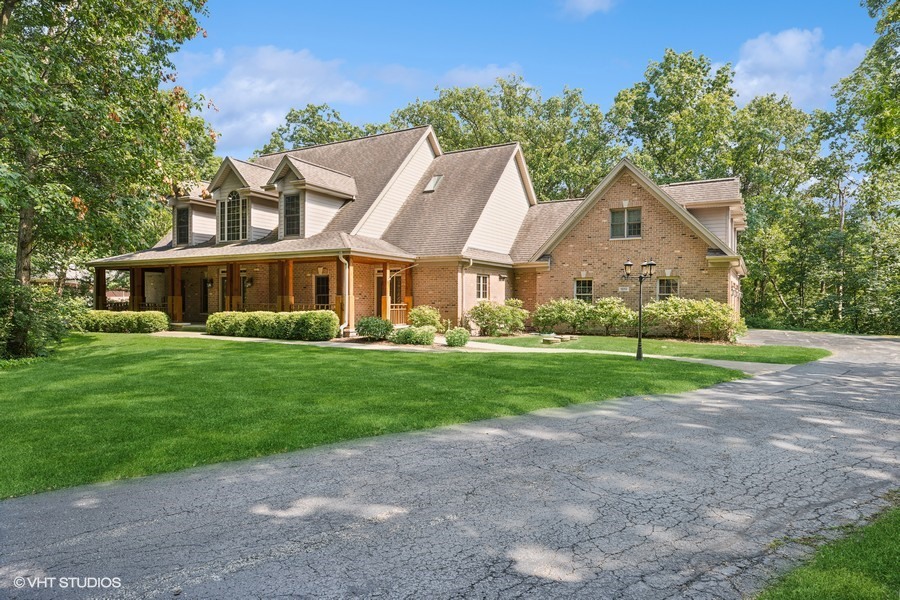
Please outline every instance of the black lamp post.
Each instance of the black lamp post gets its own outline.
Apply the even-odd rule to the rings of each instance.
[[[624,264],[624,272],[623,279],[629,279],[636,277],[639,283],[639,309],[638,342],[636,356],[636,360],[640,361],[643,360],[642,345],[642,311],[643,305],[642,294],[642,286],[645,279],[650,279],[653,275],[653,270],[656,264],[652,259],[641,264],[641,273],[635,276],[631,274],[633,263],[628,259]]]

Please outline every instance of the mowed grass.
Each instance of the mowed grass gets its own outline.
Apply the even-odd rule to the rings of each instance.
[[[900,508],[895,508],[886,512],[872,523],[854,531],[846,538],[825,544],[819,548],[809,562],[791,571],[763,591],[757,600],[893,600],[900,596]]]
[[[659,361],[638,362],[626,358],[591,355],[547,355],[390,352],[118,334],[74,334],[51,359],[0,371],[0,498],[76,485],[178,470],[192,466],[266,455],[343,440],[426,428],[622,396],[681,392],[741,377],[743,373],[701,365]]]
[[[645,338],[643,342],[643,353],[668,356],[782,364],[800,364],[830,356],[830,352],[824,349],[793,346],[782,346],[778,345],[756,346],[734,344],[689,342],[673,340]],[[579,336],[579,339],[551,346],[544,345],[540,335],[492,338],[476,338],[475,340],[507,345],[525,347],[543,347],[624,352],[636,352],[637,338],[606,336]]]

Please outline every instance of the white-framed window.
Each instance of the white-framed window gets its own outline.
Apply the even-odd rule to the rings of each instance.
[[[476,300],[485,300],[489,299],[489,283],[490,279],[489,275],[478,274],[476,277]]]
[[[593,279],[576,279],[574,285],[574,295],[575,299],[584,301],[589,303],[593,302]]]
[[[284,195],[284,236],[301,236],[301,206],[300,197],[298,194]]]
[[[243,198],[235,191],[229,194],[228,198],[219,204],[219,242],[243,240],[247,238],[248,222],[248,212],[247,199]]]
[[[679,280],[676,278],[659,278],[657,281],[657,300],[664,300],[672,296],[677,296],[679,291]]]
[[[185,207],[175,208],[175,245],[185,245],[189,244],[190,228],[190,219],[189,208]]]
[[[632,208],[630,209],[619,209],[610,211],[610,239],[641,238],[641,208]]]

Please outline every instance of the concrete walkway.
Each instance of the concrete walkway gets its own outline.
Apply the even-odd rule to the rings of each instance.
[[[625,352],[562,348],[531,348],[489,343],[472,340],[465,347],[457,348],[446,347],[444,337],[437,335],[436,340],[437,346],[419,346],[326,341],[322,342],[310,342],[291,340],[275,340],[267,338],[258,338],[227,336],[212,336],[201,332],[165,331],[151,334],[158,337],[186,338],[257,343],[271,343],[287,345],[309,345],[314,346],[379,351],[420,352],[519,353],[579,353],[630,356],[635,354]],[[732,369],[739,370],[752,375],[758,375],[790,369],[793,365],[770,364],[766,363],[668,356],[651,354],[645,354],[645,358],[651,358],[700,363]]]
[[[880,496],[899,485],[900,459],[900,339],[756,331],[753,341],[824,345],[836,353],[825,360],[685,394],[629,398],[421,432],[362,440],[270,457],[109,484],[81,487],[0,502],[0,597],[17,598],[358,598],[742,598],[810,550],[789,540],[813,535],[838,536],[837,526],[860,522],[887,504]],[[16,589],[16,577],[120,577],[121,587],[102,590]]]

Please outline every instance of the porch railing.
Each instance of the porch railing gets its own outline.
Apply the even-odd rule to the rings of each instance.
[[[128,311],[131,309],[129,301],[109,301],[109,299],[106,303],[106,309],[110,311]]]
[[[291,311],[303,311],[326,310],[335,310],[334,304],[330,303],[326,303],[322,304],[291,304]]]
[[[392,303],[390,306],[390,320],[392,324],[397,325],[406,324],[407,310],[407,303]]]
[[[139,309],[139,310],[144,311],[160,311],[165,312],[169,309],[165,303],[141,303]]]
[[[247,303],[242,306],[241,310],[245,312],[264,311],[270,311],[272,312],[277,311],[277,304],[273,303]]]

